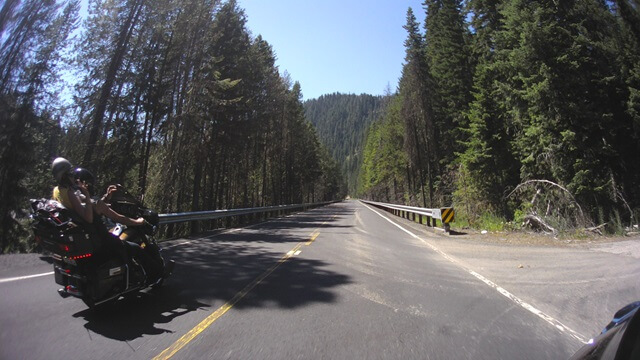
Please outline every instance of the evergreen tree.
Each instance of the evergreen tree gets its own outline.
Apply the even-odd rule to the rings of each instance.
[[[317,130],[319,138],[330,150],[333,157],[341,166],[343,176],[345,180],[348,193],[355,194],[358,188],[359,170],[362,163],[361,155],[365,139],[364,135],[367,128],[384,109],[384,98],[380,96],[347,94],[335,93],[321,96],[317,99],[304,101],[305,115]]]
[[[0,180],[2,204],[0,204],[0,253],[30,250],[34,245],[26,241],[28,235],[18,219],[24,217],[23,211],[28,205],[28,197],[47,196],[50,180],[49,161],[53,154],[52,145],[59,134],[58,123],[52,119],[51,110],[56,109],[56,98],[53,92],[57,78],[56,68],[59,64],[59,56],[75,24],[79,2],[33,1],[5,3],[0,10]]]
[[[429,69],[433,115],[436,126],[440,134],[438,141],[442,150],[439,155],[439,161],[445,167],[453,163],[455,159],[455,153],[460,151],[459,142],[465,140],[463,129],[468,126],[465,114],[471,99],[472,74],[470,57],[466,41],[467,37],[460,0],[425,0],[424,4],[427,14],[425,25],[426,58]]]
[[[430,207],[435,202],[434,195],[436,186],[435,182],[440,173],[439,163],[441,150],[440,137],[432,107],[434,94],[433,84],[425,54],[425,45],[423,37],[419,31],[419,26],[411,8],[407,12],[407,22],[404,27],[408,34],[404,43],[405,49],[405,62],[399,84],[399,98],[402,104],[402,116],[405,121],[405,149],[409,155],[410,165],[408,171],[411,175],[410,184],[412,184],[411,195],[419,193],[422,200],[421,205]],[[428,196],[425,190],[425,184],[428,188]]]
[[[458,175],[456,197],[456,203],[463,204],[472,220],[476,216],[487,211],[510,217],[509,211],[504,198],[506,192],[516,186],[519,181],[518,163],[513,156],[512,139],[497,84],[505,80],[495,63],[496,36],[501,27],[500,1],[492,0],[479,0],[468,3],[472,16],[471,26],[476,30],[473,39],[472,50],[478,62],[475,71],[473,97],[468,114],[469,122],[467,133],[468,139],[465,143],[466,150],[459,156],[461,171]]]
[[[590,205],[592,216],[598,207],[610,208],[615,199],[627,161],[627,153],[619,147],[628,140],[629,118],[623,111],[622,82],[614,64],[617,60],[613,41],[617,23],[604,3],[590,0],[577,0],[560,3],[549,1],[532,2],[516,1],[509,2],[504,10],[505,26],[500,35],[500,49],[498,65],[507,76],[501,88],[512,126],[515,131],[514,148],[521,165],[521,179],[547,179],[565,186],[578,197],[579,202]]]
[[[620,174],[623,178],[624,195],[630,203],[629,207],[637,209],[640,205],[640,166],[637,162],[632,160],[634,154],[640,153],[640,4],[635,0],[617,0],[619,16],[623,19],[620,25],[619,49],[621,76],[626,85],[626,110],[631,122],[625,129],[627,136],[622,144],[623,152],[630,157],[619,170]],[[635,214],[636,221],[639,214]]]
[[[406,201],[408,179],[406,170],[410,164],[405,149],[405,126],[402,117],[402,100],[399,95],[395,95],[391,100],[382,117],[372,124],[368,129],[363,154],[363,164],[359,175],[361,179],[360,181],[359,196],[371,199],[397,203]]]

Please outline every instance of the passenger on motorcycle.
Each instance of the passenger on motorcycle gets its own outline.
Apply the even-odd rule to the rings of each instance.
[[[58,184],[53,190],[53,199],[59,202],[66,208],[75,211],[86,223],[93,223],[93,205],[91,201],[85,201],[83,204],[79,195],[81,195],[88,199],[90,198],[90,194],[85,185],[75,183],[75,181],[71,163],[66,159],[59,157],[54,160],[52,166],[53,175]],[[81,192],[78,195],[77,191]]]
[[[89,190],[94,180],[93,176],[88,170],[80,168],[72,172],[73,167],[67,159],[59,157],[55,159],[52,165],[52,172],[59,185],[53,189],[53,198],[67,208],[75,211],[80,217],[97,231],[105,248],[126,263],[132,266],[131,257],[135,258],[149,274],[149,280],[154,281],[162,277],[162,269],[158,268],[151,259],[139,245],[126,241],[122,241],[108,232],[99,217],[103,215],[119,223],[129,226],[137,226],[145,223],[143,218],[131,219],[112,210],[104,201],[100,200],[94,203]]]

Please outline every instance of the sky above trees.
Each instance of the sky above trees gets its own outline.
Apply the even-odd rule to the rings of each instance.
[[[382,1],[344,0],[308,1],[290,0],[239,0],[239,6],[245,9],[249,28],[255,37],[259,34],[272,45],[281,72],[287,71],[293,80],[300,82],[304,99],[310,99],[334,92],[381,95],[389,85],[394,92],[401,72],[405,51],[403,44],[406,34],[404,28],[407,8],[412,7],[419,21],[425,19],[421,0],[386,0]]]

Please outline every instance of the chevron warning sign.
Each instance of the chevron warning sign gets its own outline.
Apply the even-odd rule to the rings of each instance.
[[[454,215],[455,213],[453,208],[442,208],[440,209],[441,213],[441,219],[443,223],[449,223],[454,221]]]

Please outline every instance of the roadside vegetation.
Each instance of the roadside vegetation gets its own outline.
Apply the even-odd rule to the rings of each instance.
[[[97,177],[96,192],[102,192],[108,183],[121,183],[159,213],[262,206],[331,200],[341,198],[342,181],[339,165],[320,142],[313,126],[306,120],[302,100],[303,88],[275,67],[275,55],[269,43],[258,34],[251,34],[246,27],[246,16],[235,0],[222,1],[214,0],[89,0],[87,18],[80,18],[80,0],[7,0],[0,3],[0,239],[0,253],[29,251],[33,246],[24,222],[29,198],[50,197],[53,181],[50,170],[51,161],[58,156],[65,156],[75,165],[87,168]]]
[[[640,3],[636,0],[599,1],[595,0],[547,1],[506,0],[426,0],[425,4],[426,18],[424,24],[418,23],[412,9],[407,12],[406,56],[398,88],[384,114],[369,128],[365,143],[359,183],[359,196],[375,200],[429,207],[454,206],[457,212],[456,224],[481,229],[527,228],[551,234],[570,233],[622,234],[634,231],[640,215],[640,18]]]

